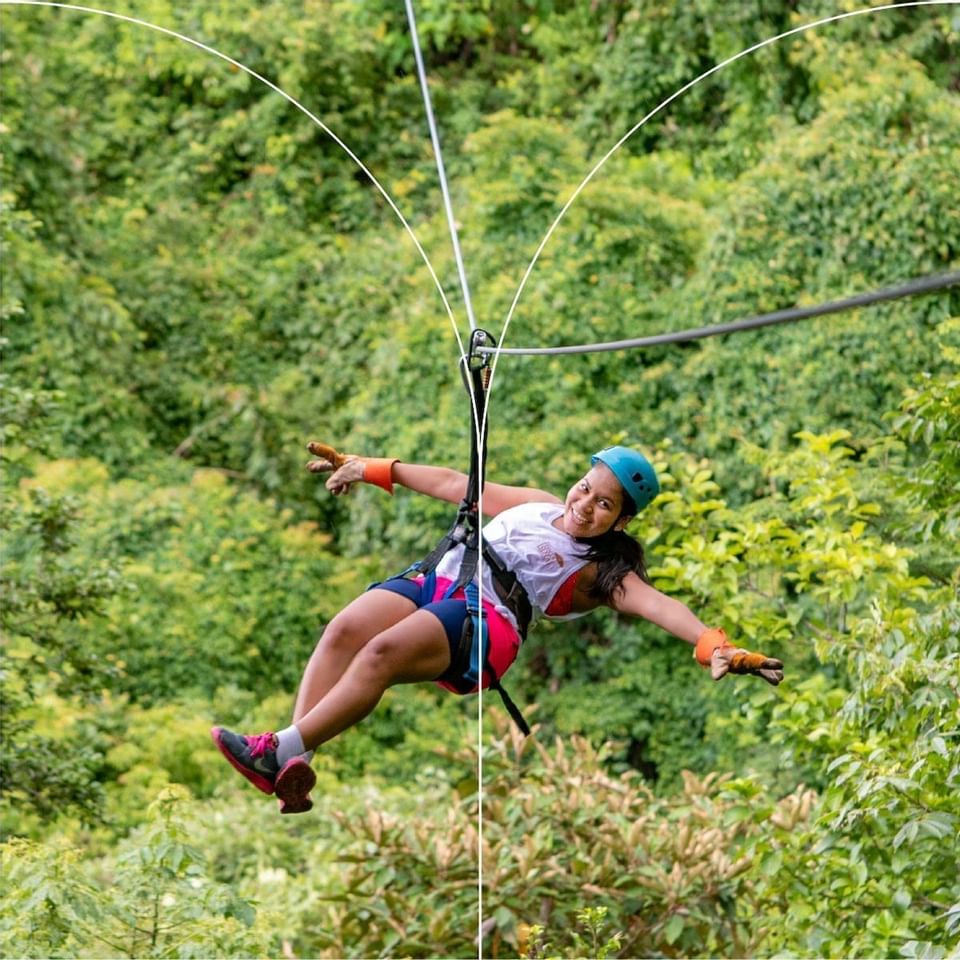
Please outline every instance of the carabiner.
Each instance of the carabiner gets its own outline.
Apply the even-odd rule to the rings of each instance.
[[[478,348],[496,348],[496,340],[490,333],[477,327],[471,332],[468,362],[471,369],[475,370],[489,367],[491,354],[487,352],[480,353]]]

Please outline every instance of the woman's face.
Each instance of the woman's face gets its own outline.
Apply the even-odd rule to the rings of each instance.
[[[622,530],[631,518],[621,516],[623,504],[623,489],[613,473],[603,463],[598,463],[568,491],[564,506],[563,528],[570,536],[585,538],[597,537],[613,529]]]

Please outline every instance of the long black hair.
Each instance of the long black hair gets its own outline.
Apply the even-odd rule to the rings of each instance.
[[[597,578],[590,590],[590,595],[605,604],[610,604],[623,587],[623,580],[631,572],[636,573],[644,583],[650,583],[642,544],[624,531],[611,530],[597,537],[575,539],[587,548],[584,559],[597,564]],[[625,516],[635,516],[637,509],[634,500],[624,490],[622,510],[618,521]]]

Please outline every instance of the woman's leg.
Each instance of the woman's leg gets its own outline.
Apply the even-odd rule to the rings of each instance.
[[[306,667],[297,694],[293,715],[294,723],[306,715],[331,689],[343,675],[356,655],[371,639],[410,615],[417,609],[412,600],[387,590],[374,589],[358,597],[333,618],[325,628]]]
[[[299,751],[311,750],[364,718],[376,705],[386,688],[395,683],[436,679],[450,665],[450,646],[444,622],[427,610],[415,610],[414,601],[386,591],[373,591],[349,606],[352,615],[363,611],[393,623],[370,638],[370,622],[367,618],[355,634],[351,657],[331,688],[328,679],[317,679],[318,668],[307,672],[301,692],[304,704],[309,701],[309,692],[328,687],[327,692],[292,726],[278,732],[253,736],[236,733],[218,726],[210,730],[215,744],[235,769],[265,793],[275,793],[281,801],[281,813],[305,812],[313,806],[309,794],[317,778]]]
[[[307,750],[312,750],[361,720],[371,712],[390,685],[436,679],[450,664],[450,646],[444,626],[435,615],[425,610],[418,610],[383,631],[361,646],[341,677],[311,709],[295,721]]]

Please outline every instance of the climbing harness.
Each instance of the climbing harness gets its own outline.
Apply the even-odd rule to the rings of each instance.
[[[490,334],[479,328],[471,332],[469,353],[461,359],[460,369],[472,407],[470,467],[466,492],[450,529],[426,557],[412,564],[398,576],[425,576],[428,594],[436,583],[436,569],[442,558],[453,549],[463,545],[463,553],[457,578],[445,592],[444,600],[463,589],[468,613],[458,643],[451,651],[451,666],[437,679],[447,683],[460,693],[469,693],[482,687],[484,676],[490,679],[488,686],[499,694],[505,708],[523,733],[529,735],[530,729],[519,709],[504,688],[490,660],[490,644],[485,613],[480,602],[477,575],[481,562],[489,567],[498,599],[515,617],[521,641],[525,640],[532,617],[532,609],[528,596],[514,573],[509,570],[492,546],[482,538],[479,505],[486,460],[486,406],[490,367],[489,357],[480,353],[480,347],[496,343]]]

